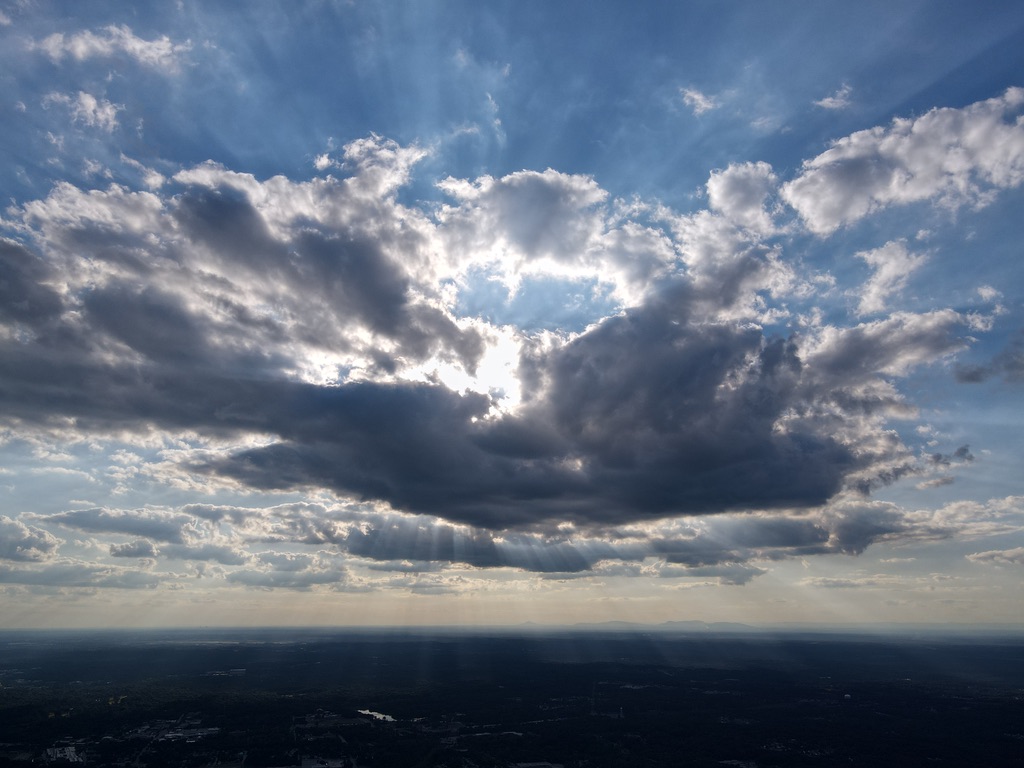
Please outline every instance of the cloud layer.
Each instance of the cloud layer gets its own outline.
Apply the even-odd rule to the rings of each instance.
[[[143,189],[115,183],[88,189],[66,182],[7,211],[0,248],[0,419],[12,440],[66,434],[98,444],[185,440],[147,470],[168,484],[248,493],[296,492],[330,498],[328,506],[232,507],[202,504],[121,509],[93,505],[0,521],[0,559],[22,564],[4,567],[0,582],[62,586],[152,587],[175,577],[155,564],[255,589],[366,589],[350,566],[388,572],[412,591],[457,591],[456,582],[423,577],[441,568],[517,569],[563,578],[620,574],[713,578],[726,585],[747,583],[771,561],[820,554],[859,554],[875,542],[948,536],[952,527],[869,498],[871,492],[909,474],[928,475],[941,462],[910,449],[891,424],[917,415],[900,381],[967,348],[983,322],[977,313],[940,306],[916,313],[891,306],[930,257],[897,239],[851,254],[850,264],[869,267],[854,311],[823,318],[820,306],[835,299],[834,278],[801,262],[797,242],[808,234],[822,239],[886,206],[928,201],[941,206],[985,205],[996,191],[1024,182],[1024,90],[959,109],[941,109],[841,138],[786,182],[765,162],[737,163],[712,173],[704,190],[708,208],[684,214],[651,202],[615,200],[593,177],[550,170],[438,180],[434,202],[411,202],[405,194],[428,150],[372,135],[347,144],[336,161],[316,156],[314,178],[259,178],[210,162],[181,168]],[[101,34],[46,38],[40,45],[55,61],[125,54],[147,65],[170,66],[186,48],[112,27]],[[507,302],[520,295],[540,314],[562,312],[573,296],[573,323],[541,330],[467,308],[482,283]],[[117,125],[119,106],[93,96],[52,93],[49,101],[86,126],[109,132]],[[41,525],[101,539],[98,549],[118,563],[101,567],[60,556],[62,541]],[[990,368],[958,369],[968,382],[1013,372],[1012,350]],[[973,562],[1017,562],[1016,550],[972,554]],[[689,90],[683,98],[699,115],[715,102]]]

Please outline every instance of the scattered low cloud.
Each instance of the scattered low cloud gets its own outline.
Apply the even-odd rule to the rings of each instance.
[[[53,559],[62,541],[45,530],[25,524],[19,520],[0,515],[0,559],[25,562],[37,562]]]
[[[152,542],[144,539],[138,539],[133,541],[117,544],[111,544],[109,550],[111,557],[138,558],[154,558],[158,554],[158,550]]]
[[[968,560],[977,563],[995,565],[1000,565],[1019,566],[1024,565],[1024,547],[1012,548],[1014,549],[984,551],[970,554],[966,556]]]
[[[684,104],[692,109],[693,113],[699,116],[718,107],[718,102],[714,97],[707,95],[696,89],[692,88],[681,88],[680,91]]]
[[[829,96],[814,102],[814,105],[827,110],[840,110],[845,109],[851,105],[851,98],[852,88],[847,84],[843,84],[836,92]]]
[[[952,209],[964,205],[983,206],[990,200],[993,190],[1019,186],[1024,180],[1024,124],[1017,118],[1024,103],[1024,88],[1013,87],[1000,96],[960,108],[936,108],[917,118],[896,118],[891,124],[860,131],[834,142],[828,150],[803,164],[800,175],[782,186],[782,197],[797,210],[808,229],[823,236],[887,206],[934,200]]]
[[[44,97],[43,105],[60,104],[68,108],[74,121],[90,127],[94,127],[109,133],[113,132],[118,125],[117,114],[124,109],[124,105],[115,105],[105,99],[98,99],[90,94],[79,91],[76,96],[53,92]]]
[[[70,34],[54,33],[35,44],[36,48],[46,53],[56,64],[67,58],[82,61],[93,58],[107,58],[119,55],[124,55],[143,65],[173,72],[179,65],[183,56],[191,49],[191,41],[174,43],[166,35],[149,41],[135,35],[129,26],[123,25],[109,25],[97,31],[86,30]]]

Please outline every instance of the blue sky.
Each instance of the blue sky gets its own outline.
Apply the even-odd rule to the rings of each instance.
[[[1024,339],[1020,211],[1024,202],[1024,11],[1009,3],[663,3],[637,10],[618,3],[179,3],[119,5],[0,2],[3,210],[0,214],[0,592],[5,626],[507,623],[686,619],[855,625],[900,622],[1017,623],[1024,552],[1024,493],[1019,478]]]

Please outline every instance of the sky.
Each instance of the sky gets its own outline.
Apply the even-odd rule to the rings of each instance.
[[[0,627],[548,624],[691,621],[869,627],[895,623],[1021,624],[1024,547],[1024,253],[1024,5],[1004,2],[593,2],[245,2],[77,3],[0,1]]]

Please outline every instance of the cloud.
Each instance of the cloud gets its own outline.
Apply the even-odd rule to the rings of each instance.
[[[70,111],[73,119],[88,126],[98,128],[110,134],[118,126],[117,113],[125,109],[123,105],[115,105],[105,99],[98,99],[90,94],[80,91],[74,97],[56,92],[48,94],[43,101],[44,105],[55,103],[65,105]]]
[[[0,237],[0,321],[20,324],[27,328],[39,328],[58,316],[62,308],[62,300],[59,294],[45,282],[51,273],[44,260],[29,251],[19,243]]]
[[[846,578],[842,577],[811,577],[801,580],[800,585],[819,588],[832,589],[885,588],[890,588],[894,586],[899,586],[902,582],[901,578],[882,574],[869,576],[865,575]]]
[[[720,106],[715,98],[707,95],[698,90],[691,88],[680,88],[680,94],[683,99],[684,104],[692,109],[695,115],[701,115]]]
[[[905,313],[850,327],[822,325],[785,338],[764,330],[774,302],[807,291],[777,245],[767,244],[776,178],[767,163],[731,165],[708,180],[710,210],[685,215],[612,201],[593,178],[547,170],[440,183],[451,202],[428,210],[404,205],[397,194],[426,152],[372,135],[342,149],[347,176],[295,181],[279,176],[264,180],[210,163],[184,169],[152,192],[118,186],[85,191],[65,182],[11,213],[28,245],[4,241],[0,263],[21,297],[0,312],[11,333],[0,338],[5,419],[18,427],[55,428],[71,419],[82,434],[193,432],[218,445],[175,453],[160,470],[260,490],[326,489],[344,499],[440,518],[484,531],[537,531],[563,521],[597,527],[727,511],[817,509],[847,489],[866,491],[918,470],[918,461],[884,424],[913,412],[891,380],[963,349],[965,317],[951,310]],[[487,264],[510,286],[525,276],[606,282],[621,299],[576,332],[531,333],[459,315],[456,296],[471,270]],[[45,516],[54,525],[161,541],[161,555],[237,563],[244,557],[233,549],[195,549],[197,545],[233,546],[200,533],[194,518],[164,510],[118,512],[96,508]],[[493,546],[494,540],[451,535],[438,560],[569,571],[592,566],[593,554],[559,546]],[[476,375],[500,340],[503,375],[515,374],[516,399]],[[421,547],[393,545],[386,560],[431,560]],[[365,552],[363,538],[403,538],[394,531],[349,533],[354,551]],[[341,535],[323,526],[304,530],[308,537]],[[879,278],[877,294],[894,290],[894,278]]]
[[[56,524],[69,529],[92,533],[113,533],[140,536],[159,541],[183,545],[187,529],[193,525],[193,519],[185,515],[166,510],[145,509],[139,510],[110,510],[102,508],[91,508],[44,515],[34,515],[33,518],[48,524]]]
[[[436,386],[353,384],[318,393],[311,389],[302,402],[315,419],[288,412],[279,396],[276,413],[260,418],[261,407],[255,399],[248,418],[285,438],[281,443],[246,450],[210,464],[209,469],[259,488],[326,487],[361,498],[383,499],[397,509],[430,514],[488,528],[502,528],[556,519],[619,522],[638,517],[821,504],[842,487],[843,475],[862,464],[847,447],[820,431],[812,421],[779,432],[774,425],[800,394],[802,367],[794,346],[781,340],[766,343],[757,331],[689,325],[673,300],[614,317],[563,347],[524,361],[527,382],[536,374],[545,384],[527,387],[527,402],[518,414],[484,421],[488,400],[478,395],[458,395]],[[720,386],[724,379],[736,382],[726,395]],[[850,356],[870,354],[850,349]]]
[[[0,559],[24,562],[38,562],[53,559],[62,541],[45,530],[26,525],[19,520],[0,515]]]
[[[166,544],[161,546],[158,555],[167,558],[194,561],[204,561],[215,562],[225,565],[243,565],[250,561],[250,557],[247,553],[229,545],[221,545],[210,543],[200,543],[196,544]]]
[[[959,447],[950,455],[946,455],[939,453],[933,453],[929,455],[929,461],[938,466],[947,467],[954,463],[970,462],[974,460],[974,456],[970,453],[969,446],[965,444]]]
[[[57,588],[78,588],[151,589],[156,587],[163,581],[162,577],[141,570],[98,565],[81,561],[66,559],[33,568],[0,566],[0,584],[15,584]]]
[[[892,241],[877,249],[859,252],[855,255],[865,261],[874,271],[870,279],[860,289],[861,298],[857,311],[860,315],[876,313],[884,311],[887,298],[903,289],[911,272],[920,267],[926,261],[926,255],[910,253],[904,241]]]
[[[110,25],[97,32],[87,30],[71,34],[54,33],[34,45],[45,53],[56,63],[60,63],[66,56],[81,61],[93,58],[107,58],[122,54],[146,66],[173,72],[178,66],[183,55],[191,49],[191,42],[174,43],[166,35],[150,41],[137,37],[127,25]]]
[[[584,256],[600,233],[602,221],[592,213],[608,196],[590,177],[564,174],[549,169],[541,173],[523,170],[498,179],[486,175],[473,181],[446,179],[439,183],[439,188],[457,200],[459,205],[442,208],[440,215],[452,254],[488,253],[490,259],[502,259],[506,254],[512,257],[515,269],[527,269],[530,262],[541,261],[553,266],[560,262],[572,262]]]
[[[147,167],[138,161],[121,153],[120,158],[121,162],[130,167],[138,171],[142,174],[142,180],[144,185],[151,190],[158,190],[167,180],[165,176],[154,169]]]
[[[902,375],[918,365],[936,361],[964,348],[966,343],[954,333],[966,324],[959,314],[950,310],[939,310],[921,314],[894,312],[887,318],[846,328],[827,327],[822,330],[813,346],[807,352],[808,363],[823,380],[829,380],[839,384],[839,379],[844,378],[851,383],[863,381],[876,373],[887,375]]]
[[[726,170],[713,172],[707,183],[707,189],[710,208],[736,224],[762,234],[770,234],[774,228],[769,211],[765,207],[766,200],[774,191],[777,185],[777,179],[770,165],[764,162],[732,164]]]
[[[328,557],[268,553],[260,555],[258,567],[234,570],[225,577],[229,583],[265,590],[278,589],[289,589],[299,591],[309,591],[320,586],[329,585],[335,588],[343,588],[350,578],[346,568]]]
[[[435,516],[369,511],[342,504],[330,508],[308,504],[291,504],[265,508],[187,506],[173,514],[189,513],[215,524],[213,529],[195,528],[189,544],[157,544],[145,538],[109,545],[109,553],[116,558],[187,560],[194,564],[217,563],[219,571],[206,574],[250,587],[308,590],[324,584],[347,590],[410,586],[376,579],[352,580],[350,570],[356,567],[370,573],[395,572],[413,575],[440,572],[451,566],[484,570],[507,569],[554,578],[597,577],[715,578],[724,584],[743,584],[766,572],[765,563],[823,554],[857,555],[876,542],[945,537],[960,525],[912,516],[892,504],[847,497],[818,510],[720,514],[597,527],[550,527],[542,531],[496,531],[452,523]],[[258,551],[270,541],[290,551]]]
[[[987,364],[979,365],[957,365],[955,371],[956,379],[963,383],[979,383],[995,377],[1002,377],[1006,382],[1018,383],[1024,381],[1024,333],[1019,333],[1014,339]]]
[[[476,568],[511,568],[534,573],[561,575],[573,574],[682,577],[692,569],[726,565],[752,577],[764,572],[756,563],[827,553],[857,555],[877,541],[943,536],[951,530],[926,519],[916,519],[893,504],[851,497],[841,499],[823,509],[801,513],[791,510],[745,514],[681,517],[663,521],[591,528],[549,528],[541,532],[496,532],[447,522],[437,517],[374,513],[353,514],[338,510],[302,515],[308,524],[289,527],[271,523],[282,534],[277,541],[334,547],[341,553],[367,561],[369,570],[395,570],[411,573],[436,570],[437,564],[467,565]],[[297,511],[267,512],[258,517],[293,517]],[[307,530],[319,530],[321,534],[309,537]]]
[[[782,197],[798,211],[808,229],[819,235],[828,235],[841,226],[852,223],[883,207],[933,200],[952,208],[967,204],[981,207],[990,199],[993,190],[1019,186],[1024,179],[1024,123],[1014,117],[1024,105],[1024,88],[1010,88],[1001,96],[960,108],[936,108],[915,119],[897,118],[888,126],[859,131],[835,142],[827,151],[803,164],[800,175],[782,186]]]
[[[967,559],[973,562],[978,563],[997,565],[1024,565],[1024,547],[1004,550],[993,550],[974,553],[966,555]]]
[[[850,97],[852,90],[848,84],[843,84],[834,94],[814,102],[814,105],[827,110],[841,110],[850,106],[851,102]]]
[[[738,586],[746,584],[758,576],[765,574],[767,570],[744,564],[733,563],[724,565],[704,566],[685,569],[677,574],[664,569],[659,573],[659,577],[666,578],[680,575],[689,578],[716,578],[719,584]]]
[[[1024,497],[1016,496],[1009,496],[1003,498],[991,499],[985,502],[965,501],[955,501],[928,513],[915,513],[915,519],[937,531],[945,531],[947,536],[954,532],[960,540],[983,538],[1018,533],[1024,528]]]
[[[158,550],[152,542],[144,539],[138,539],[133,541],[120,544],[111,544],[109,548],[110,555],[113,557],[136,558],[153,558],[157,556]]]
[[[444,205],[435,213],[439,223],[437,232],[444,255],[443,264],[457,283],[464,283],[466,276],[476,270],[498,282],[514,297],[526,281],[563,280],[572,283],[595,282],[607,288],[618,301],[627,305],[639,302],[652,281],[669,269],[676,255],[671,242],[655,224],[620,212],[620,201],[608,202],[608,193],[589,176],[562,173],[549,169],[543,172],[521,171],[498,178],[483,176],[472,180],[447,178],[436,186],[456,202],[452,205]],[[537,308],[548,317],[564,310],[564,296],[558,293],[551,305]]]

